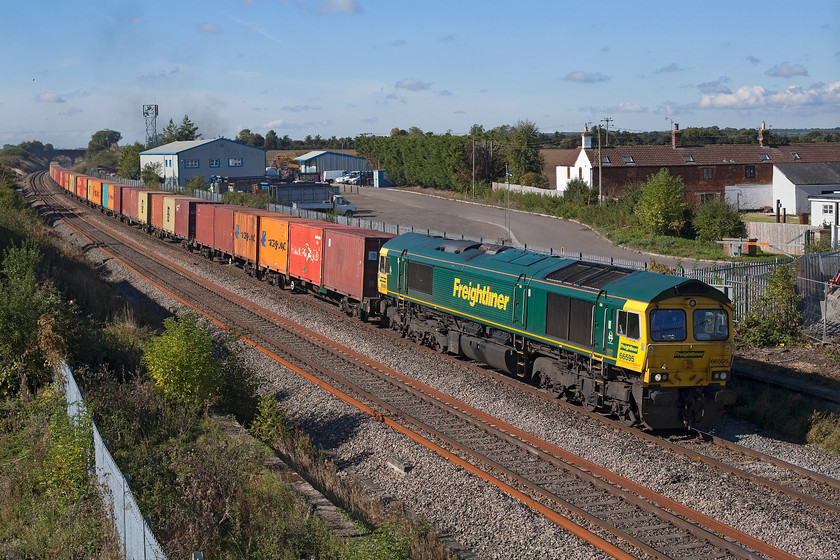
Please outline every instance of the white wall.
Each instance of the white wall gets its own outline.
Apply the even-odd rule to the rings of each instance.
[[[567,183],[571,180],[579,178],[586,182],[590,187],[593,183],[592,174],[592,168],[589,159],[584,150],[581,150],[573,166],[556,166],[556,189],[561,193],[565,192]]]
[[[757,210],[766,206],[773,207],[774,203],[772,184],[758,184],[754,185],[729,185],[725,186],[725,201],[741,210]]]

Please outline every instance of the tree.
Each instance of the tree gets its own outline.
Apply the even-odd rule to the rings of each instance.
[[[48,357],[54,354],[64,354],[61,350],[62,314],[66,312],[60,294],[51,282],[38,282],[37,271],[43,256],[34,243],[30,239],[19,247],[9,247],[4,251],[0,276],[0,396],[13,397],[23,390],[32,393],[50,380],[49,362],[57,361]]]
[[[185,114],[178,128],[178,141],[189,141],[199,139],[202,137],[198,132],[198,126],[193,123],[186,114]]]
[[[741,237],[743,230],[743,222],[739,213],[734,207],[723,200],[714,200],[700,206],[693,220],[693,224],[699,238],[708,241],[716,241],[726,237]]]
[[[657,174],[650,177],[647,182],[642,185],[640,203],[636,212],[643,228],[653,235],[679,235],[686,223],[686,206],[683,199],[684,185],[681,177],[672,177],[667,169],[663,168]]]
[[[536,125],[526,120],[518,122],[516,126],[510,131],[506,148],[506,160],[509,166],[512,182],[519,182],[521,177],[527,173],[535,173],[541,176],[544,163],[544,159],[540,152],[539,132]]]
[[[274,130],[270,130],[265,134],[264,145],[265,150],[274,150],[278,149],[278,144],[279,138]]]
[[[746,318],[738,326],[735,336],[739,345],[755,347],[801,344],[803,338],[801,321],[802,317],[798,310],[798,306],[802,299],[802,295],[796,293],[796,283],[795,266],[777,266],[768,278],[768,283],[765,293],[756,304],[751,306]]]
[[[254,134],[248,129],[242,129],[239,133],[235,139],[238,142],[247,145],[252,145]]]
[[[158,162],[156,163],[149,163],[144,166],[140,174],[143,183],[149,188],[158,188],[164,181],[162,174],[163,172],[161,164]]]
[[[121,138],[121,133],[113,130],[105,129],[107,130],[101,130],[93,134],[89,144],[85,155],[86,159],[91,160],[95,154],[111,149],[112,145],[117,144]]]
[[[139,142],[135,142],[132,146],[124,146],[121,152],[119,159],[118,168],[119,176],[125,178],[136,179],[140,178],[140,153],[145,148]]]
[[[171,119],[160,135],[160,143],[165,144],[177,141],[189,141],[201,138],[201,134],[197,134],[198,128],[195,124],[190,121],[189,117],[185,114],[180,125],[175,125],[174,121]]]
[[[219,374],[221,363],[212,338],[205,327],[200,324],[196,315],[189,314],[179,319],[169,317],[164,320],[164,332],[151,338],[144,347],[143,363],[147,368],[155,386],[166,396],[187,404],[199,405],[205,402],[212,402],[217,398],[220,385]]]

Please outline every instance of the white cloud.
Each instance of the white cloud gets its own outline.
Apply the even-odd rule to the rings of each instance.
[[[216,25],[210,22],[204,22],[197,25],[197,30],[202,33],[213,34],[221,34],[223,30]]]
[[[808,88],[803,88],[799,86],[791,86],[781,92],[773,92],[765,90],[762,86],[744,86],[731,93],[712,95],[703,95],[698,106],[705,109],[715,108],[734,109],[744,109],[760,107],[774,107],[788,109],[800,107],[827,106],[836,106],[840,109],[840,82],[834,82],[827,85],[817,84]]]
[[[576,71],[567,74],[564,79],[567,81],[590,83],[602,82],[607,80],[610,78],[599,73],[587,73],[580,71]]]
[[[403,89],[411,91],[417,91],[426,90],[430,89],[431,85],[430,83],[422,81],[418,79],[403,79],[396,83],[395,87],[399,89]]]
[[[698,84],[698,88],[703,93],[711,94],[720,93],[731,93],[731,89],[723,84],[732,80],[726,76],[722,76],[717,80]]]
[[[364,12],[356,0],[320,0],[318,11],[324,14],[356,14]]]
[[[669,65],[661,68],[655,71],[656,74],[667,73],[681,72],[683,69],[679,67],[676,63],[672,63]]]
[[[294,106],[284,106],[280,108],[285,111],[295,112],[318,111],[322,108],[318,106],[300,105],[296,105]]]
[[[778,77],[789,77],[801,75],[806,77],[808,74],[807,70],[801,65],[797,64],[791,65],[786,61],[784,63],[778,64],[766,72],[767,75]]]
[[[637,104],[621,102],[620,103],[610,106],[605,105],[593,106],[592,105],[580,107],[578,111],[586,113],[644,113],[648,112],[648,109]]]
[[[49,93],[44,93],[36,95],[36,101],[43,103],[65,103],[66,101],[65,97],[60,94],[51,92]]]

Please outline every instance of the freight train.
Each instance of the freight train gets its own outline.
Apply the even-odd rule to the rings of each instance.
[[[248,274],[282,287],[313,292],[336,302],[344,313],[365,320],[375,320],[422,345],[484,363],[582,404],[585,408],[615,415],[624,423],[656,430],[711,426],[719,420],[725,406],[734,403],[735,393],[727,388],[733,355],[732,308],[725,294],[697,280],[551,256],[500,245],[411,234],[397,235],[207,201],[85,176],[51,164],[50,177],[64,189],[98,209],[160,237],[176,240],[189,250],[239,265]]]

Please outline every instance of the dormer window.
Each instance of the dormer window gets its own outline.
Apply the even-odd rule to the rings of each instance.
[[[760,159],[763,161],[769,161],[770,159],[769,155],[765,153],[761,153],[760,155]]]
[[[695,162],[695,161],[692,155],[686,155],[688,154],[684,155],[683,154],[684,162],[689,163]]]
[[[633,156],[623,156],[624,162],[628,164],[632,164],[635,163]]]
[[[796,152],[791,152],[791,155],[794,160],[799,160],[801,159],[798,153]]]
[[[610,164],[611,162],[609,156],[601,156],[601,164]]]

